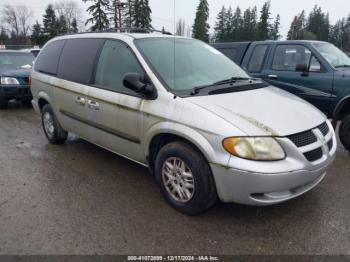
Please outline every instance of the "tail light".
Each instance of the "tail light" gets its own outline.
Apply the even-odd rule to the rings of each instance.
[[[29,86],[31,86],[32,82],[32,77],[30,75],[28,81]]]

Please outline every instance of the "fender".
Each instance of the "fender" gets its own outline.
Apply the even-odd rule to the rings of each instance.
[[[160,134],[171,134],[176,135],[185,139],[189,141],[195,145],[201,152],[206,158],[209,162],[223,165],[227,166],[230,156],[222,147],[222,150],[214,149],[213,147],[203,135],[197,131],[191,128],[181,124],[173,122],[165,121],[167,122],[161,122],[154,125],[149,129],[146,132],[144,136],[144,152],[147,157],[149,154],[149,149],[152,139],[156,136]],[[219,138],[218,143],[221,147],[221,142]]]

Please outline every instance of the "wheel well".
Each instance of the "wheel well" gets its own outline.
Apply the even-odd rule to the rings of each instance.
[[[43,108],[46,104],[49,104],[45,99],[41,98],[38,100],[38,104],[39,106],[41,112]]]
[[[165,145],[175,141],[182,141],[190,145],[196,150],[206,159],[205,155],[198,148],[198,147],[188,140],[180,136],[172,134],[166,133],[162,133],[164,134],[159,134],[152,138],[152,140],[149,146],[149,155],[148,157],[149,167],[152,172],[154,171],[154,165],[156,157],[161,148],[165,146]]]
[[[340,120],[340,121],[344,119],[349,113],[350,115],[350,98],[348,98],[340,104],[336,110],[335,115],[336,120]]]

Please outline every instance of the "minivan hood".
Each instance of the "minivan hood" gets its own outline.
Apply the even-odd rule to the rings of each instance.
[[[272,86],[269,87],[247,91],[205,96],[199,96],[187,98],[190,102],[195,104],[211,112],[224,119],[249,136],[264,136],[268,135],[277,136],[285,136],[302,132],[313,128],[321,124],[326,121],[326,116],[309,103],[285,91]]]

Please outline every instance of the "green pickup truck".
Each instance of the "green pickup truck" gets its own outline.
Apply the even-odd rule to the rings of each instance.
[[[238,64],[253,77],[260,78],[273,85],[288,91],[308,101],[326,114],[328,118],[333,119],[334,126],[340,121],[339,137],[345,148],[350,152],[350,59],[347,55],[330,43],[315,41],[263,41],[264,42],[218,43],[211,45],[223,53],[232,60]]]

